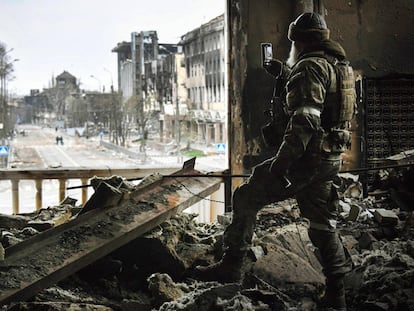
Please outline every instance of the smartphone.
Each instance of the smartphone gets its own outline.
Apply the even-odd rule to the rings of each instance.
[[[262,64],[262,66],[266,66],[269,65],[273,57],[272,43],[261,43]]]

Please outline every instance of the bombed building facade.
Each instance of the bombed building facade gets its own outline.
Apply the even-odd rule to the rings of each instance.
[[[112,51],[117,53],[118,63],[118,88],[122,95],[124,103],[135,104],[140,113],[152,114],[152,119],[160,124],[153,124],[159,132],[161,142],[168,142],[172,140],[186,140],[208,145],[226,142],[225,70],[226,66],[224,15],[221,15],[182,36],[180,41],[176,44],[166,44],[158,43],[157,31],[144,31],[131,33],[131,42],[120,42]]]

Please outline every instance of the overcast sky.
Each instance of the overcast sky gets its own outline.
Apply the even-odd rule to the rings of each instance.
[[[111,75],[115,85],[117,80],[116,53],[111,52],[118,42],[130,41],[130,34],[135,31],[156,30],[160,43],[178,43],[181,36],[223,13],[225,9],[225,0],[85,0],[0,0],[0,41],[6,45],[11,60],[20,59],[14,63],[14,79],[8,83],[10,92],[25,95],[29,94],[30,89],[41,89],[49,86],[51,79],[66,70],[75,76],[80,80],[82,89],[97,90],[100,85],[109,90]]]

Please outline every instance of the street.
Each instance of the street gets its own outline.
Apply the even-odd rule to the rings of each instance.
[[[18,133],[11,142],[8,159],[8,168],[28,169],[51,168],[74,168],[79,167],[102,168],[106,167],[113,168],[151,167],[175,167],[179,169],[188,157],[182,156],[161,154],[149,146],[145,157],[140,156],[135,158],[122,153],[110,150],[100,145],[100,138],[96,137],[86,138],[68,134],[65,130],[31,125],[19,125]],[[19,197],[20,213],[34,212],[35,203],[35,186],[33,180],[21,180],[19,184]],[[214,154],[214,155],[197,158],[196,169],[203,171],[220,171],[225,169],[226,161],[226,154]],[[43,180],[43,208],[50,206],[58,205],[58,190],[59,184],[57,180]],[[0,213],[12,214],[11,182],[3,179],[0,183]],[[68,190],[67,195],[80,201],[81,195],[80,189]],[[79,186],[80,180],[68,180],[66,187]],[[138,153],[139,146],[130,142],[127,149]],[[62,137],[62,142],[57,143],[57,136]],[[89,191],[90,196],[93,191]]]
[[[61,129],[57,130],[50,128],[42,128],[38,126],[28,125],[18,127],[20,133],[24,131],[25,135],[19,134],[14,138],[12,143],[11,154],[9,158],[9,167],[25,168],[26,167],[36,168],[73,167],[103,167],[107,166],[114,167],[132,167],[138,165],[139,161],[127,157],[121,154],[116,154],[107,150],[99,145],[99,139],[95,138],[87,139],[82,137],[72,136],[68,135],[65,130]],[[62,143],[57,144],[56,137],[62,137]]]

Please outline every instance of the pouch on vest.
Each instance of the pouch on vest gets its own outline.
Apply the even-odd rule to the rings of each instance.
[[[342,153],[350,149],[351,145],[351,134],[349,131],[342,129],[334,129],[329,131],[329,132],[325,134],[326,136],[323,142],[322,148],[324,152],[329,153]]]

